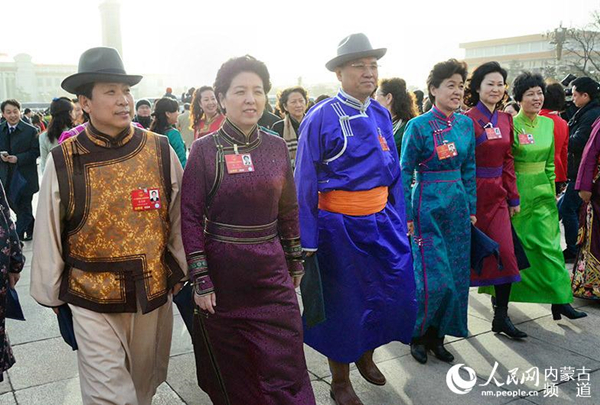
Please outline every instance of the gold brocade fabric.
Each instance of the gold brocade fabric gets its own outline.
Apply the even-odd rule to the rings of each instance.
[[[107,265],[107,271],[85,271],[74,268],[70,270],[68,287],[70,293],[90,301],[103,304],[125,302],[126,298],[124,277],[119,271],[119,264],[134,261],[144,266],[139,278],[143,279],[147,301],[166,293],[170,270],[164,262],[164,253],[167,247],[169,234],[168,205],[162,172],[161,154],[157,135],[146,132],[140,145],[130,154],[113,159],[84,164],[82,173],[85,177],[85,200],[75,192],[74,207],[69,212],[78,212],[77,204],[83,204],[83,218],[80,224],[68,234],[69,256],[79,261],[87,263],[114,263],[114,270],[112,265]],[[132,191],[139,189],[160,189],[160,208],[141,211],[133,211]],[[64,160],[72,162],[72,155]]]

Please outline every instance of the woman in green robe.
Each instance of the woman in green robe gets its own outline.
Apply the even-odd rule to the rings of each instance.
[[[545,84],[542,75],[523,72],[513,81],[513,97],[521,105],[521,110],[514,118],[514,141],[512,150],[514,158],[518,189],[521,197],[521,211],[512,217],[512,223],[524,248],[531,267],[520,272],[523,280],[514,284],[509,299],[514,302],[545,303],[552,304],[553,319],[560,319],[562,314],[571,319],[583,317],[587,314],[574,310],[570,304],[573,300],[570,284],[570,275],[566,268],[560,244],[560,233],[557,207],[555,198],[554,143],[554,124],[552,120],[538,115],[544,101]],[[485,292],[492,292],[491,289],[481,288]]]

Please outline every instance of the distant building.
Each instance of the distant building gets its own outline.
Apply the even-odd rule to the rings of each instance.
[[[5,54],[0,54],[0,100],[11,98],[16,98],[23,102],[49,102],[55,97],[69,94],[61,89],[60,84],[64,78],[76,72],[78,66],[74,65],[42,64],[33,63],[31,56],[26,54],[18,54],[11,59]]]
[[[11,58],[7,55],[0,53],[0,101],[9,98],[15,98],[22,102],[29,103],[50,103],[53,98],[59,96],[75,97],[61,89],[60,84],[66,77],[77,72],[77,65],[38,64],[33,62],[31,56],[26,54],[19,54]],[[123,58],[121,35],[120,0],[103,0],[99,5],[102,33],[102,45],[116,48]],[[139,84],[131,89],[135,98],[158,98],[162,96],[167,86],[173,87],[176,91],[180,90],[180,79],[173,74],[166,74],[147,73]]]
[[[558,78],[564,73],[569,71],[570,56],[564,52],[560,61],[556,58],[556,45],[552,43],[549,36],[541,34],[530,35],[471,42],[458,44],[465,52],[465,59],[471,71],[481,64],[490,61],[499,61],[509,72],[509,77],[513,77],[523,70],[528,70],[541,73],[548,77],[554,77]]]

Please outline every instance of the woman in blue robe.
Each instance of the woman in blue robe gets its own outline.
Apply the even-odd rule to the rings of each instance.
[[[410,121],[407,126],[403,140],[401,165],[409,233],[413,234],[412,247],[418,306],[417,320],[411,344],[411,355],[421,363],[427,362],[427,350],[431,350],[439,360],[450,362],[455,357],[443,347],[444,335],[467,337],[467,315],[470,278],[470,227],[476,220],[475,140],[473,123],[468,117],[455,112],[462,105],[467,69],[466,63],[452,59],[435,65],[427,80],[430,99],[435,106],[428,112]],[[416,170],[416,183],[412,184]]]

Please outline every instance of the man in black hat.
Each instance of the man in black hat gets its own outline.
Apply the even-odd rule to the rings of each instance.
[[[83,133],[66,140],[50,153],[42,181],[31,274],[31,295],[42,305],[56,308],[68,303],[73,315],[74,332],[78,347],[78,361],[83,404],[115,404],[150,405],[157,388],[166,378],[173,322],[172,294],[178,292],[187,269],[180,228],[180,188],[182,168],[167,139],[132,125],[131,113],[134,103],[130,90],[142,77],[127,74],[116,49],[100,47],[88,50],[80,57],[78,73],[68,77],[62,83],[63,89],[77,95],[83,109],[91,118]]]
[[[374,49],[365,34],[352,34],[340,42],[336,57],[326,64],[327,69],[335,73],[342,86],[336,97],[323,101],[311,109],[300,125],[295,175],[299,206],[302,245],[308,256],[316,254],[320,265],[326,321],[305,329],[305,343],[328,357],[332,375],[331,394],[337,404],[352,405],[361,404],[349,380],[349,363],[355,362],[361,375],[372,384],[384,385],[387,381],[372,359],[375,348],[396,340],[410,342],[416,317],[415,286],[410,246],[408,242],[404,203],[398,154],[394,146],[392,122],[389,112],[370,97],[377,87],[378,61],[386,52],[384,48]]]
[[[17,234],[22,241],[31,241],[34,225],[34,220],[32,204],[33,195],[39,191],[39,183],[36,159],[40,156],[39,143],[36,128],[21,119],[21,105],[16,99],[4,100],[0,106],[2,114],[6,121],[0,124],[0,179],[5,188],[11,208],[17,215]]]
[[[152,113],[150,100],[144,99],[139,99],[136,104],[136,114],[133,119],[133,122],[136,122],[143,126],[143,128],[148,129],[152,121],[151,113]]]

